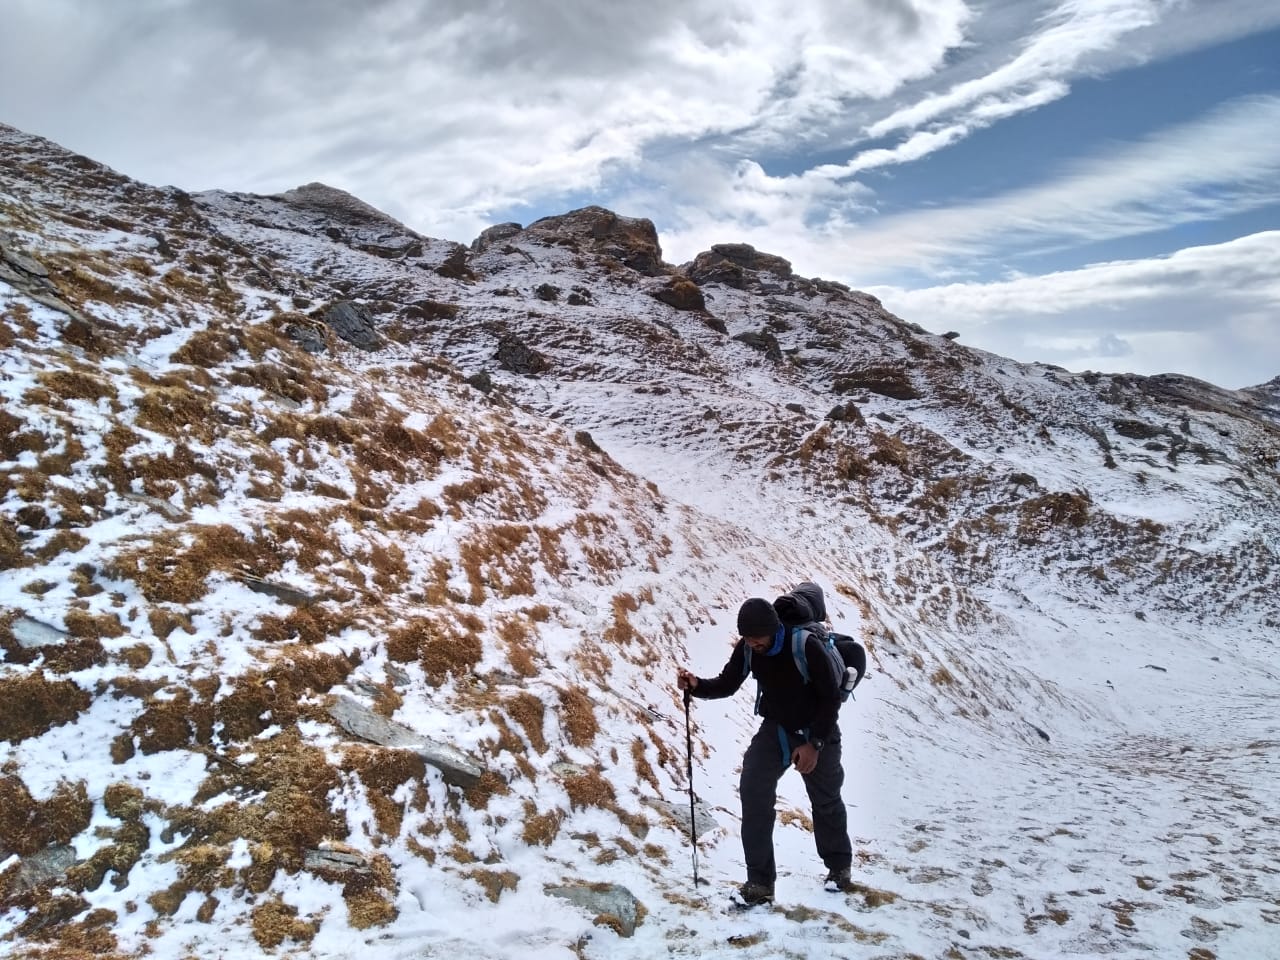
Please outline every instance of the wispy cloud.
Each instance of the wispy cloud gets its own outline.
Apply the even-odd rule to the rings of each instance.
[[[734,228],[788,250],[803,269],[861,284],[890,282],[909,273],[943,275],[968,267],[974,270],[1011,251],[1045,250],[1162,230],[1180,224],[1217,218],[1280,202],[1280,96],[1255,96],[1232,102],[1194,121],[1152,135],[1134,144],[1099,144],[1097,156],[1064,166],[1057,175],[1039,184],[961,205],[922,209],[880,219],[835,217],[818,233],[793,216],[768,225],[735,222]],[[715,212],[740,209],[760,194],[787,196],[795,208],[819,208],[839,193],[828,178],[815,182],[759,175],[727,181],[721,206],[703,205],[700,221],[670,235],[669,244],[683,253],[689,245],[728,231]],[[857,195],[864,208],[871,202],[864,190]],[[935,136],[956,136],[944,130]]]
[[[1280,231],[1266,231],[1218,245],[1187,248],[1165,257],[1094,264],[1081,269],[990,283],[951,284],[914,290],[891,287],[871,288],[889,308],[938,332],[957,330],[965,342],[1003,355],[1033,358],[1074,367],[1151,373],[1196,369],[1201,376],[1232,388],[1260,383],[1280,374]]]

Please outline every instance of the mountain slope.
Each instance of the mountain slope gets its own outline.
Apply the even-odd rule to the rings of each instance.
[[[865,294],[793,275],[784,259],[725,244],[680,269],[664,263],[653,226],[596,208],[488,232],[470,247],[422,236],[344,193],[315,183],[273,198],[150,188],[36,138],[0,126],[5,487],[0,532],[4,713],[3,934],[24,951],[239,955],[261,948],[337,956],[373,942],[402,956],[744,955],[952,955],[1247,950],[1279,919],[1264,852],[1276,849],[1275,785],[1262,776],[1280,740],[1267,700],[1276,626],[1278,427],[1267,388],[1232,393],[1185,378],[1080,374],[993,357],[900,321]],[[804,577],[825,584],[837,622],[869,643],[874,676],[844,719],[862,894],[821,902],[804,883],[812,860],[801,784],[784,777],[780,892],[798,906],[745,921],[710,919],[686,876],[684,719],[670,683],[677,663],[719,669],[738,601]],[[733,767],[751,722],[747,698],[697,706],[696,788],[722,827],[704,827],[704,868],[718,885],[738,878]],[[632,936],[629,901],[584,910],[549,889],[578,882],[622,884],[644,904]],[[1166,850],[1187,862],[1161,874]]]

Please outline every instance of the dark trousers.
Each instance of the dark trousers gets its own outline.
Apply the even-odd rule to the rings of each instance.
[[[789,749],[785,760],[777,722],[764,720],[744,755],[740,784],[742,842],[749,881],[772,886],[777,878],[772,840],[778,779],[790,765]],[[803,778],[811,802],[815,842],[819,856],[830,870],[851,866],[852,854],[847,828],[847,814],[840,793],[844,777],[841,761],[841,747],[838,731],[833,731],[832,737],[820,752],[817,767]],[[789,748],[798,746],[805,741],[794,736],[787,739]]]

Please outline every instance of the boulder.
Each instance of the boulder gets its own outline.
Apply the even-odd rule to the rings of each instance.
[[[770,273],[785,279],[792,276],[791,263],[782,257],[758,251],[751,245],[744,243],[712,245],[711,252],[747,270]]]
[[[540,219],[529,226],[523,233],[550,243],[571,246],[579,250],[613,258],[644,275],[655,276],[665,273],[660,245],[654,224],[649,219],[624,217],[598,206],[589,206],[561,215]]]
[[[741,342],[754,349],[764,352],[769,359],[779,363],[782,359],[782,352],[777,338],[769,332],[744,332],[733,337],[733,339]]]
[[[471,250],[478,254],[486,251],[496,244],[503,242],[519,234],[523,229],[521,224],[514,222],[506,222],[486,228],[471,244]]]
[[[760,252],[747,243],[715,244],[711,249],[698,254],[691,263],[681,269],[693,281],[698,284],[717,283],[741,289],[745,288],[749,280],[759,281],[758,274],[765,273],[784,279],[792,278],[792,270],[790,262],[779,256]]]
[[[381,341],[375,329],[372,317],[365,307],[350,301],[341,301],[328,307],[322,315],[323,322],[332,329],[339,338],[365,351],[376,349]]]
[[[702,311],[706,309],[705,300],[701,290],[695,282],[683,277],[672,277],[649,291],[649,295],[661,302],[681,311]]]
[[[859,370],[849,371],[834,378],[833,387],[837,393],[849,393],[865,391],[893,399],[904,400],[918,400],[922,395],[915,387],[909,374],[905,370],[890,366],[873,366]]]
[[[526,344],[519,338],[513,335],[506,335],[500,341],[494,358],[500,367],[515,373],[527,375],[536,375],[544,372],[550,368],[550,361],[545,356]]]
[[[418,754],[425,763],[441,771],[445,782],[466,789],[477,784],[485,772],[479,762],[450,745],[422,736],[409,728],[383,717],[349,697],[338,696],[327,712],[340,727],[358,738],[386,747],[409,750]]]
[[[579,883],[544,887],[544,893],[566,900],[595,915],[594,922],[614,929],[621,937],[631,937],[636,929],[639,913],[639,902],[628,889],[619,885]]]

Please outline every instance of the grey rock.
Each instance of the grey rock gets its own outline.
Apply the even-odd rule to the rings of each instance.
[[[410,750],[416,753],[429,765],[441,771],[446,782],[466,789],[476,784],[485,772],[480,763],[449,744],[431,740],[402,725],[381,716],[351,698],[339,696],[329,710],[329,715],[340,727],[358,738],[390,748]]]
[[[499,366],[518,374],[535,375],[545,372],[550,366],[549,359],[513,335],[503,336],[499,344],[495,357]]]
[[[238,579],[251,590],[258,593],[270,596],[292,605],[308,605],[319,601],[322,597],[285,584],[269,580],[247,573],[241,573]]]
[[[375,329],[371,315],[364,307],[349,301],[341,301],[330,306],[323,315],[323,320],[343,340],[361,349],[372,350],[378,347],[380,338]]]
[[[16,876],[12,882],[12,891],[16,893],[25,892],[59,879],[77,862],[74,849],[69,846],[59,845],[49,847],[21,860]]]
[[[28,649],[33,649],[65,643],[70,635],[64,631],[28,617],[22,615],[11,624],[10,631],[21,648]]]
[[[35,259],[25,254],[21,253],[6,246],[3,250],[3,259],[11,266],[33,277],[46,280],[49,276],[48,270]]]
[[[310,849],[304,851],[304,869],[314,873],[345,878],[373,875],[368,862],[362,855],[334,850]]]
[[[584,909],[598,917],[617,918],[617,930],[622,937],[631,937],[636,929],[639,903],[632,893],[620,885],[577,883],[545,887],[544,892],[548,895],[564,899]]]
[[[644,797],[643,802],[676,826],[682,834],[688,835],[690,828],[690,807],[688,802],[676,803]],[[697,800],[694,805],[694,822],[697,835],[701,837],[719,829],[720,825],[703,801]]]
[[[775,336],[767,332],[747,332],[734,336],[733,339],[741,342],[754,349],[764,352],[769,359],[775,362],[780,362],[782,358],[781,348]]]
[[[471,244],[472,251],[481,254],[496,244],[512,238],[521,232],[523,228],[521,224],[514,222],[506,222],[486,228]]]
[[[288,323],[282,331],[288,339],[296,343],[309,353],[318,354],[325,352],[326,348],[326,342],[323,333],[311,324]]]

